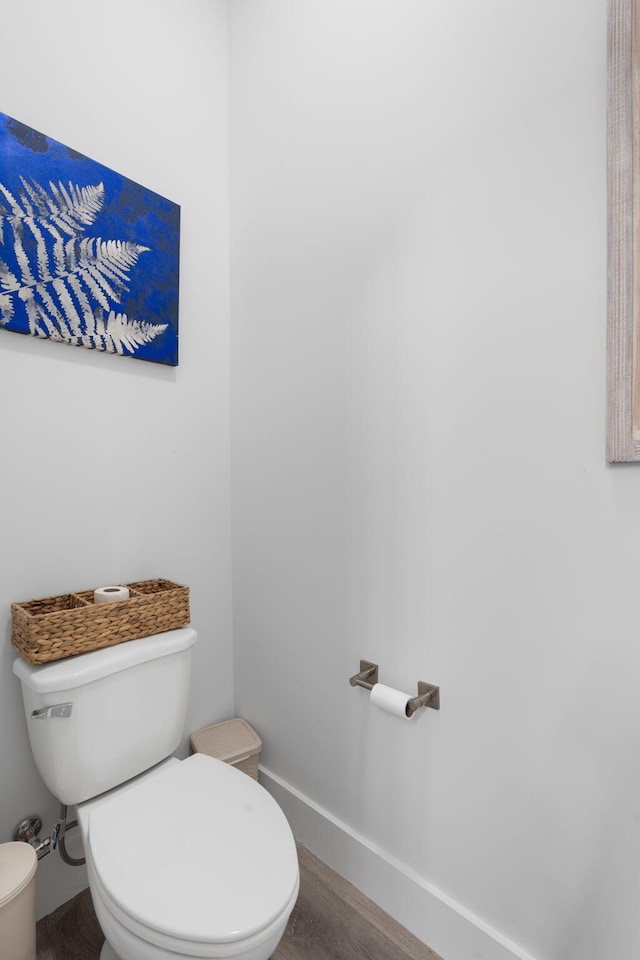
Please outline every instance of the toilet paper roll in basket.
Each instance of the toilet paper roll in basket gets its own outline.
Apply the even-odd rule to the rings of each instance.
[[[114,586],[106,586],[98,588],[94,592],[94,603],[98,604],[126,600],[130,599],[130,590],[126,587],[118,585]]]
[[[370,695],[370,702],[381,709],[393,714],[406,720],[412,719],[413,714],[409,715],[407,711],[407,706],[412,697],[408,694],[380,683],[375,683],[372,688]]]

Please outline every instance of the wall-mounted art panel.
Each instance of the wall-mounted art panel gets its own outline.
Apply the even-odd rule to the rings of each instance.
[[[608,370],[607,379],[607,459],[611,462],[638,461],[640,457],[640,246],[639,240],[640,156],[638,145],[640,133],[640,71],[638,62],[640,19],[640,0],[609,0],[608,47],[608,322],[607,345]]]
[[[178,364],[178,299],[180,206],[0,112],[0,329],[172,365]]]

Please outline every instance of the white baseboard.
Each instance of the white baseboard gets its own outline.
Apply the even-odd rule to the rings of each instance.
[[[260,781],[278,802],[290,822],[295,838],[330,867],[351,883],[446,960],[536,960],[533,956],[506,938],[410,869],[393,858],[267,769],[260,766]]]

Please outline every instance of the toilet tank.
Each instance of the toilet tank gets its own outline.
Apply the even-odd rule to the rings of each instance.
[[[189,626],[61,660],[33,666],[21,658],[14,660],[13,670],[21,682],[26,718],[33,756],[41,776],[50,791],[64,804],[75,804],[96,796],[130,779],[172,754],[182,738],[188,700],[192,647],[198,636]]]

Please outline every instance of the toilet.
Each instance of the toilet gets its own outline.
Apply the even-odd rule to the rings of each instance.
[[[85,853],[90,890],[98,920],[106,938],[100,960],[268,960],[282,937],[299,891],[299,872],[295,844],[288,822],[276,802],[255,780],[225,762],[197,753],[182,761],[172,756],[182,737],[187,706],[192,648],[198,637],[194,629],[186,627],[34,667],[19,657],[12,668],[20,680],[33,757],[46,786],[64,804],[75,805]]]

